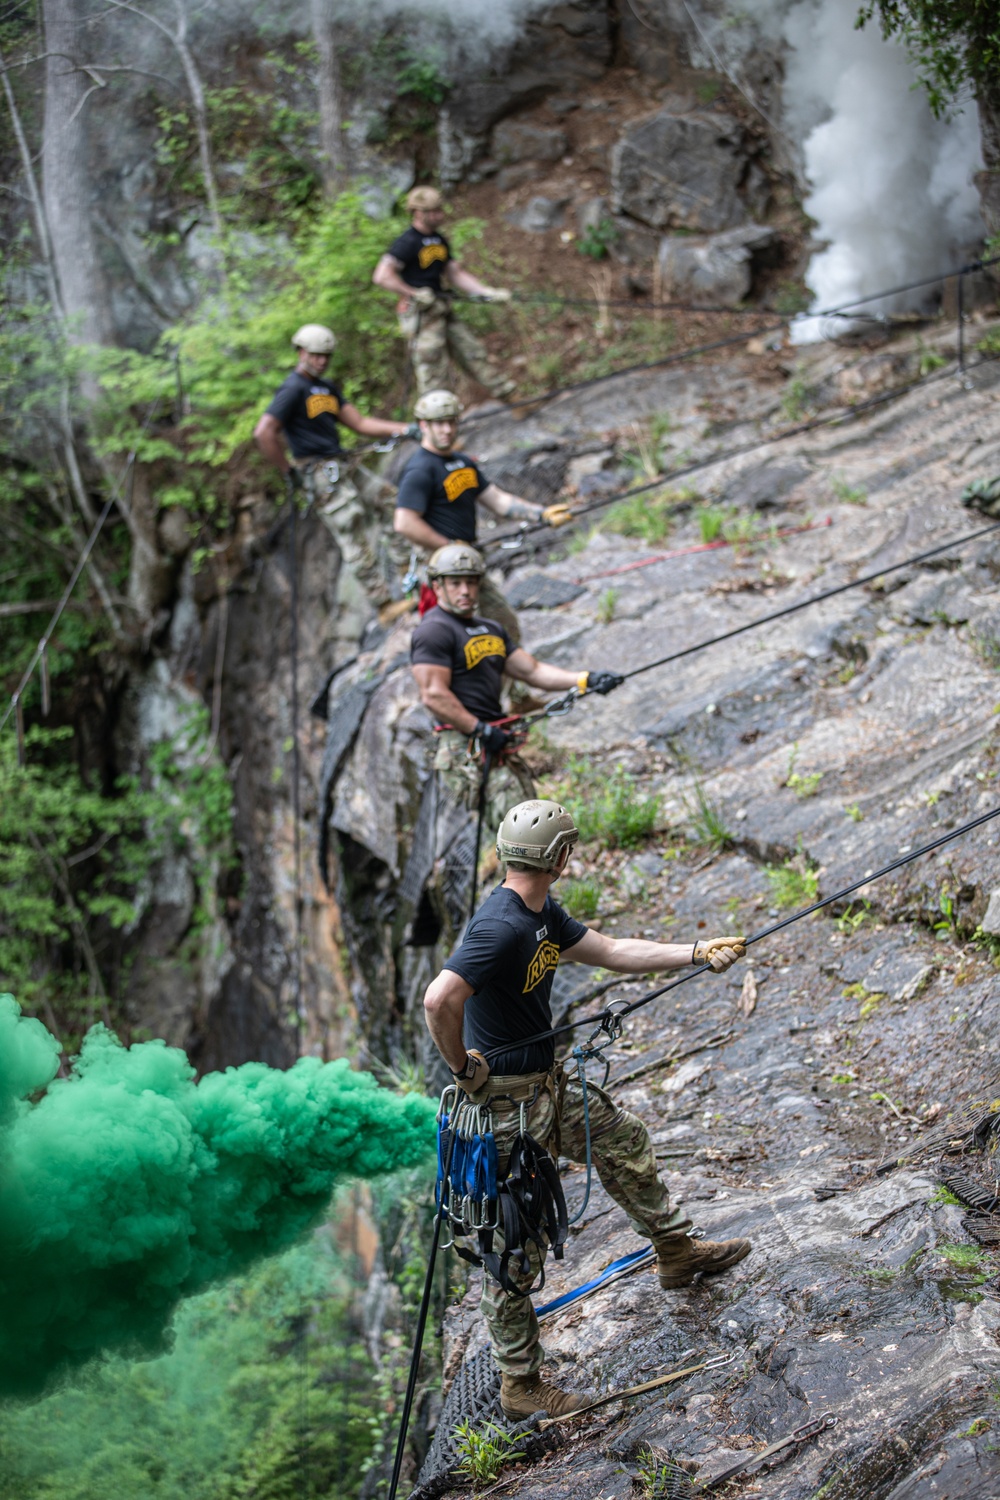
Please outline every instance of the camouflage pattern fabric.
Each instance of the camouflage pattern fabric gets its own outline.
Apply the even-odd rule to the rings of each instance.
[[[298,466],[303,472],[306,491],[319,516],[336,540],[342,559],[376,609],[402,595],[400,580],[407,564],[406,546],[393,530],[394,493],[392,487],[366,470],[360,463],[349,464],[342,458],[338,460],[301,461]]]
[[[520,646],[522,637],[517,614],[504,595],[488,576],[483,576],[480,585],[479,602],[476,609],[477,615],[481,618],[495,621],[503,626],[514,643]]]
[[[608,1094],[588,1080],[587,1090],[590,1116],[592,1165],[607,1193],[625,1210],[635,1231],[657,1245],[687,1231],[692,1223],[682,1210],[670,1208],[668,1191],[658,1175],[654,1150],[646,1127],[638,1117],[615,1104]],[[489,1329],[495,1361],[502,1373],[519,1377],[532,1376],[542,1367],[544,1356],[532,1299],[508,1294],[487,1274],[480,1304]],[[567,1073],[559,1066],[539,1084],[538,1096],[528,1112],[528,1132],[552,1151],[573,1162],[584,1162],[586,1155],[582,1090],[574,1069]],[[501,1174],[506,1171],[511,1146],[519,1128],[519,1108],[501,1099],[492,1099],[493,1123]],[[485,1103],[492,1093],[519,1092],[526,1079],[492,1077],[474,1097],[476,1103]],[[517,1284],[528,1288],[546,1259],[535,1244],[527,1248],[531,1271],[521,1278],[512,1262],[509,1269]],[[493,1248],[503,1251],[503,1236],[497,1232]]]
[[[415,308],[399,316],[400,329],[409,344],[418,397],[429,390],[450,388],[451,382],[449,374],[449,357],[498,399],[504,399],[513,393],[515,384],[490,357],[478,337],[454,315],[450,297],[438,297],[429,308]]]

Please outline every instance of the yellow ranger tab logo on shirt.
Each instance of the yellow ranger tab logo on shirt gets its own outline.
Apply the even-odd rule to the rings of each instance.
[[[478,486],[476,471],[469,467],[464,467],[447,474],[443,481],[443,486],[446,497],[449,502],[453,502],[463,493],[467,490]]]
[[[471,670],[485,658],[493,656],[506,657],[506,648],[502,639],[494,635],[475,636],[464,645],[464,655],[467,669]]]
[[[311,419],[327,411],[335,416],[340,412],[340,404],[336,397],[328,393],[316,393],[308,396],[306,400],[306,408],[307,416]]]
[[[522,993],[527,993],[534,989],[542,980],[548,972],[557,968],[559,960],[560,951],[556,944],[549,941],[542,941],[539,946],[530,963],[524,987]]]
[[[425,270],[437,260],[448,261],[448,252],[442,243],[424,245],[418,252],[418,261],[420,268]]]

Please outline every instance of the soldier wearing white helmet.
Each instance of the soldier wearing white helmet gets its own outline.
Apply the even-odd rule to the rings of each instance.
[[[444,210],[440,193],[430,186],[419,186],[407,195],[406,206],[411,215],[411,227],[397,238],[377,263],[372,279],[375,285],[396,295],[400,327],[409,344],[419,394],[448,384],[448,355],[495,396],[503,400],[514,392],[514,384],[490,358],[479,339],[453,315],[452,294],[456,291],[479,300],[499,303],[511,301],[509,290],[487,286],[452,258],[449,242],[441,232]]]
[[[399,437],[411,430],[406,423],[364,416],[344,396],[340,387],[324,375],[336,342],[333,331],[323,325],[307,324],[297,330],[291,341],[297,355],[297,366],[284,380],[255,428],[254,436],[262,455],[283,474],[291,491],[304,487],[337,540],[343,559],[376,607],[386,606],[392,598],[402,559],[393,556],[387,536],[389,515],[384,486],[342,451],[339,431],[340,425],[366,437]]]
[[[416,546],[431,551],[457,540],[474,546],[477,539],[477,501],[495,516],[532,522],[543,521],[556,528],[572,518],[566,504],[545,506],[506,492],[487,478],[472,457],[455,448],[461,406],[456,394],[440,388],[421,395],[414,408],[420,431],[420,447],[410,458],[400,476],[393,524],[396,531]],[[481,588],[481,607],[489,616],[500,619],[516,642],[521,637],[515,614],[498,589],[484,577]]]
[[[551,896],[551,887],[565,869],[578,836],[572,816],[558,802],[531,800],[509,809],[498,831],[497,854],[507,873],[470,922],[462,941],[424,995],[425,1016],[433,1040],[458,1085],[478,1104],[489,1107],[502,1180],[513,1142],[523,1127],[536,1141],[574,1162],[586,1160],[584,1097],[578,1075],[556,1062],[553,1037],[536,1038],[552,1028],[550,997],[554,971],[561,962],[577,962],[627,974],[665,972],[703,963],[722,973],[746,953],[744,940],[733,936],[678,944],[606,937],[571,918]],[[591,1084],[586,1093],[593,1164],[609,1195],[624,1209],[634,1229],[654,1243],[660,1287],[668,1289],[689,1285],[697,1276],[721,1273],[741,1261],[752,1248],[746,1238],[718,1242],[690,1239],[691,1221],[681,1209],[672,1209],[645,1124]],[[542,1409],[552,1418],[580,1409],[589,1399],[542,1379],[543,1354],[535,1312],[528,1291],[545,1261],[545,1231],[536,1240],[524,1235],[528,1270],[517,1270],[517,1256],[510,1258],[507,1274],[521,1296],[485,1274],[481,1306],[488,1325],[493,1356],[501,1372],[501,1404],[506,1417],[520,1419]],[[502,1258],[505,1240],[497,1230],[492,1251]]]

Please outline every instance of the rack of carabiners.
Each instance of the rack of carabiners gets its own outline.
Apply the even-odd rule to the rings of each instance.
[[[438,1157],[436,1199],[442,1218],[448,1221],[453,1239],[441,1248],[450,1248],[456,1237],[499,1228],[498,1177],[498,1157],[489,1104],[475,1104],[454,1084],[443,1089],[437,1120],[437,1149]]]

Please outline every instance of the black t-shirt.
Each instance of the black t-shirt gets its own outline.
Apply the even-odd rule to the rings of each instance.
[[[472,458],[460,452],[441,455],[420,447],[407,464],[400,475],[396,505],[416,512],[438,533],[450,539],[475,544],[477,533],[476,499],[490,483]]]
[[[489,1060],[492,1073],[517,1074],[548,1070],[555,1059],[555,1039],[519,1046],[520,1040],[552,1027],[550,994],[560,953],[578,943],[588,929],[570,916],[549,894],[540,913],[532,911],[515,891],[500,885],[492,892],[469,924],[462,942],[444,965],[474,987],[465,1008],[464,1035],[465,1046],[485,1053],[496,1047],[508,1048]]]
[[[341,451],[338,425],[344,400],[341,390],[331,382],[321,377],[305,376],[294,370],[280,386],[267,409],[281,424],[295,458],[337,456]]]
[[[437,293],[441,292],[442,276],[451,257],[449,243],[443,235],[437,233],[425,234],[411,226],[389,246],[388,254],[400,263],[400,277],[408,285],[414,287],[430,287]]]
[[[411,638],[411,663],[448,667],[451,672],[451,690],[463,705],[479,719],[489,722],[503,717],[500,694],[505,661],[516,646],[505,629],[497,622],[476,617],[461,619],[435,606],[422,619]]]

